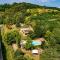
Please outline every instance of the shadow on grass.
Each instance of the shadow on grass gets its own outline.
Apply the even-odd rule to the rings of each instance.
[[[4,44],[2,42],[1,46],[2,44],[2,50],[3,60],[7,60],[6,55],[6,50]]]

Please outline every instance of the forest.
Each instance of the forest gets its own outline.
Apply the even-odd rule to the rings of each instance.
[[[37,38],[41,38],[41,37],[45,38],[45,44],[40,47],[44,50],[43,52],[40,56],[40,60],[60,60],[60,8],[52,7],[41,6],[29,3],[22,2],[24,3],[14,3],[10,5],[11,4],[8,4],[0,5],[0,25],[4,25],[1,27],[1,33],[0,31],[2,38],[2,48],[4,60],[28,60],[28,59],[29,58],[29,60],[32,60],[31,58],[28,57],[28,58],[26,57],[25,57],[23,52],[18,50],[19,51],[13,52],[13,51],[11,46],[13,41],[17,43],[18,46],[19,44],[19,40],[21,40],[21,35],[22,34],[19,34],[18,30],[21,26],[21,24],[26,24],[24,25],[31,26],[33,28],[34,32],[30,32],[28,35],[27,41],[28,40],[29,40],[28,42],[26,48],[29,49],[32,47],[31,44],[29,46],[28,43],[32,42],[31,41],[32,39]],[[15,29],[11,29],[12,24],[13,25],[16,25],[16,28]],[[25,39],[25,37],[22,38],[23,39]]]

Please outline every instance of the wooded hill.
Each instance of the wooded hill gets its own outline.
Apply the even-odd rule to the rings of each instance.
[[[26,25],[29,25],[33,28],[34,32],[31,32],[29,36],[31,39],[39,37],[44,37],[46,40],[46,45],[45,43],[44,47],[41,48],[45,49],[45,52],[39,57],[42,57],[42,60],[59,60],[60,58],[59,59],[60,55],[60,9],[55,7],[51,7],[41,6],[33,4],[22,2],[24,3],[15,3],[11,5],[8,4],[0,5],[0,24],[11,25],[15,24],[17,27],[20,27],[20,23],[22,23]],[[2,36],[4,36],[3,34]]]
[[[43,8],[52,9],[56,9],[60,10],[59,8],[55,7],[51,7],[41,6],[29,3],[28,3],[22,2],[24,3],[19,3],[7,4],[3,4],[1,5],[0,3],[0,11],[5,11],[5,9],[8,9],[12,7],[20,5],[20,7],[24,7],[28,9],[29,8]]]
[[[3,24],[4,22],[4,24],[8,22],[9,25],[9,23],[13,24],[17,23],[16,20],[19,20],[19,22],[23,22],[25,21],[26,16],[31,16],[35,14],[38,15],[40,14],[40,16],[43,12],[45,15],[46,11],[49,15],[50,14],[54,13],[55,14],[60,12],[59,9],[60,11],[60,9],[55,7],[51,7],[41,6],[33,4],[22,2],[24,3],[16,3],[9,5],[11,4],[8,4],[0,5],[0,24]],[[20,20],[21,20],[22,21],[20,21]]]

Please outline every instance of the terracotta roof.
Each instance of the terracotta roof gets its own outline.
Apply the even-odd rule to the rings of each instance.
[[[43,38],[36,38],[33,40],[40,41],[45,41],[45,39]]]

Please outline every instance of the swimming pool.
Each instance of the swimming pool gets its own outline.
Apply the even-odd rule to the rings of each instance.
[[[41,43],[43,42],[34,41],[32,41],[32,45],[34,46],[43,44]]]

